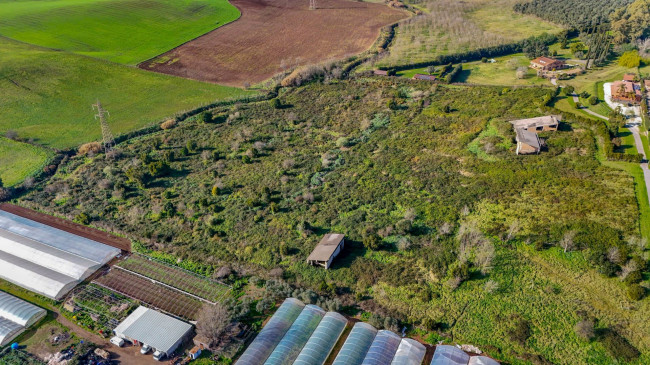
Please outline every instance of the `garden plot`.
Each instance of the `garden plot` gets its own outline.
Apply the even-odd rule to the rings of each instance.
[[[138,254],[134,254],[117,265],[127,271],[142,275],[161,283],[211,302],[219,302],[226,298],[230,288],[224,284],[208,278],[199,276],[186,270],[166,264],[149,257]]]
[[[190,320],[195,320],[199,311],[204,303],[200,300],[190,296],[178,290],[154,281],[143,276],[116,267],[103,276],[94,281],[96,284],[142,302],[162,311]]]
[[[137,305],[135,302],[124,296],[97,285],[90,284],[79,288],[70,294],[66,303],[75,306],[81,310],[81,314],[77,314],[77,319],[86,322],[85,319],[91,320],[104,329],[109,331],[115,328]],[[90,327],[97,327],[90,322],[86,324]]]

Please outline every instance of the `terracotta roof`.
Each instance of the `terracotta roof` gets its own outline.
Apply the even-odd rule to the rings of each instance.
[[[611,89],[612,95],[617,96],[621,96],[620,90],[623,88],[626,94],[630,94],[641,95],[640,85],[636,83],[624,81],[616,81],[611,84]]]
[[[559,60],[547,57],[539,57],[535,59],[530,62],[535,63],[544,66],[557,62],[564,62]]]
[[[340,243],[344,238],[344,234],[326,234],[308,257],[307,261],[328,261],[334,253],[338,247]]]
[[[623,78],[624,81],[634,81],[636,76],[637,75],[633,74],[627,73],[629,74],[625,74]]]

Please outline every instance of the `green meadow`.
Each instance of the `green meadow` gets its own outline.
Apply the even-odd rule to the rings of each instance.
[[[15,141],[0,136],[0,177],[4,186],[9,187],[21,182],[24,178],[43,166],[51,155],[49,151],[32,145]]]
[[[155,73],[74,54],[54,51],[0,38],[0,88],[3,96],[0,100],[0,135],[10,130],[17,132],[19,138],[33,138],[37,143],[56,148],[69,148],[89,141],[98,140],[101,136],[99,125],[95,120],[91,105],[99,99],[110,113],[109,125],[115,135],[140,128],[182,111],[221,99],[246,95],[252,92],[230,87],[199,82]]]
[[[63,50],[126,64],[136,64],[165,52],[183,43],[237,19],[241,13],[225,0],[210,1],[206,0],[57,0],[44,1],[0,0],[0,35],[25,42],[50,48]]]

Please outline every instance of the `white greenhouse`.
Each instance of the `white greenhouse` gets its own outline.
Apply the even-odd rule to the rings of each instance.
[[[56,300],[60,299],[78,284],[120,253],[119,249],[18,216],[4,211],[0,211],[0,277],[22,287]]]
[[[11,341],[29,327],[43,318],[46,314],[45,310],[27,302],[1,291],[0,292],[0,347],[7,345]]]

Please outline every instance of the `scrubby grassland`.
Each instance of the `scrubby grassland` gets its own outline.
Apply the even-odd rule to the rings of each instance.
[[[38,143],[57,148],[67,148],[101,138],[101,131],[90,106],[99,99],[111,114],[109,122],[112,132],[116,135],[139,128],[181,111],[220,99],[252,93],[240,89],[198,82],[149,72],[129,67],[64,52],[57,52],[20,43],[0,37],[0,90],[2,94],[0,101],[0,134],[4,135],[9,130],[15,130],[20,138],[32,138]]]
[[[5,187],[12,186],[23,181],[28,176],[43,166],[52,153],[42,148],[0,137],[0,177]]]
[[[36,45],[73,52],[125,64],[136,64],[165,52],[181,44],[238,18],[241,13],[226,0],[89,0],[82,1],[74,0],[31,1],[23,0],[0,0],[0,35]]]
[[[399,27],[389,55],[378,62],[378,66],[389,66],[429,61],[437,56],[510,43],[543,33],[558,33],[562,28],[534,17],[517,14],[512,9],[514,0],[500,0],[496,1],[484,0],[457,1],[451,0],[423,0],[409,2],[427,10],[421,14],[402,22]]]
[[[536,156],[515,156],[511,119],[541,115],[539,108],[550,89],[446,86],[384,78],[354,80],[326,85],[313,84],[283,93],[277,103],[259,102],[214,110],[215,121],[206,125],[189,120],[175,128],[120,144],[121,157],[116,160],[72,158],[50,181],[22,198],[20,204],[73,218],[83,212],[91,218],[91,223],[133,238],[154,249],[217,268],[226,263],[268,273],[271,268],[280,268],[285,279],[295,285],[334,294],[369,311],[387,313],[429,330],[422,336],[433,343],[441,339],[450,342],[473,343],[499,359],[523,365],[538,355],[556,364],[611,364],[613,359],[600,338],[589,342],[578,338],[573,328],[580,319],[594,318],[601,334],[614,329],[643,353],[634,365],[650,361],[650,299],[631,301],[626,295],[627,288],[617,277],[607,278],[596,271],[613,274],[633,256],[644,264],[642,249],[626,242],[639,235],[638,210],[632,179],[626,172],[603,166],[597,158],[598,144],[590,125],[564,125],[560,132],[545,134],[549,150]],[[307,266],[304,259],[327,231],[346,233],[347,248],[328,271]],[[576,231],[566,254],[559,245],[570,231]]]

